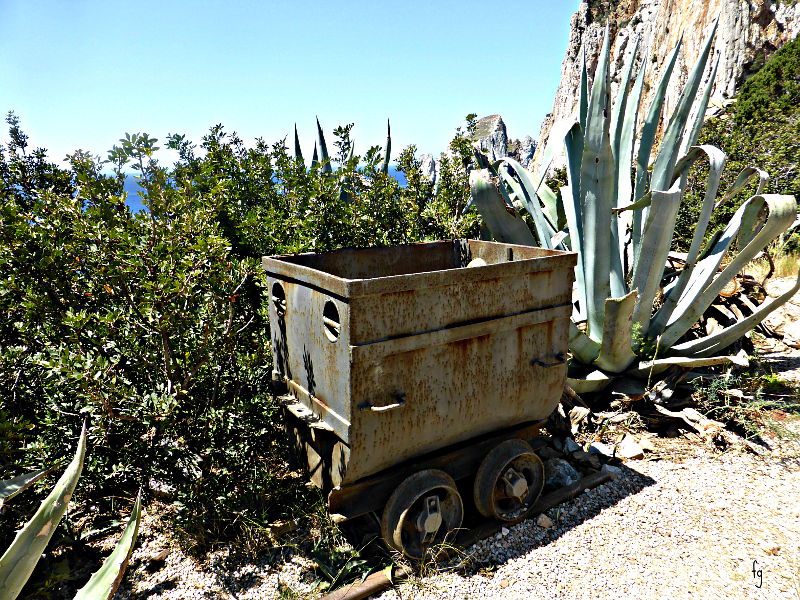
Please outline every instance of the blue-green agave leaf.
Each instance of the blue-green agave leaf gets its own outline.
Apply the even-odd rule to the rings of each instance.
[[[751,259],[780,234],[791,226],[796,218],[797,206],[794,196],[766,194],[752,197],[737,210],[710,255],[697,265],[695,276],[680,299],[671,319],[661,337],[662,343],[667,347],[672,347],[689,328],[693,325],[716,298],[719,293]],[[768,211],[766,220],[763,225],[746,246],[717,274],[717,270],[725,253],[740,231],[742,224],[764,210]]]
[[[59,522],[66,511],[82,470],[86,449],[86,428],[84,424],[75,455],[49,495],[44,500],[35,514],[17,534],[11,545],[0,558],[0,597],[4,600],[14,600],[19,594],[29,578],[52,536]]]
[[[639,146],[637,154],[634,193],[634,203],[643,197],[649,187],[649,167],[650,157],[659,123],[663,105],[670,77],[674,67],[682,41],[681,37],[672,52],[654,93],[653,98],[644,121],[639,141]],[[646,213],[641,212],[632,216],[632,245],[634,257],[639,254],[640,241]]]
[[[741,170],[734,182],[724,195],[714,207],[715,210],[724,203],[728,201],[734,196],[743,188],[744,188],[751,178],[757,175],[759,179],[755,195],[760,195],[764,187],[770,176],[767,172],[757,167],[749,166]]]
[[[633,314],[638,292],[634,290],[622,298],[607,298],[605,304],[604,331],[599,355],[594,364],[606,372],[619,373],[627,369],[636,359],[632,346],[633,332]]]
[[[706,184],[706,190],[700,213],[684,268],[676,281],[675,285],[668,290],[664,303],[653,318],[649,330],[650,337],[660,334],[663,330],[692,276],[712,213],[727,155],[719,149],[710,145],[701,146],[692,146],[687,154],[676,165],[674,177],[685,181],[686,176],[692,164],[704,156],[709,159],[709,173]]]
[[[527,225],[520,217],[513,213],[513,209],[509,207],[498,189],[498,183],[493,181],[487,169],[473,170],[470,174],[470,185],[471,197],[493,238],[500,242],[531,246],[536,246],[536,241]]]
[[[611,294],[609,264],[612,278],[616,272],[614,256],[619,263],[619,254],[615,248],[612,254],[611,243],[612,211],[614,199],[616,167],[611,147],[610,130],[610,85],[608,69],[610,49],[608,25],[590,96],[581,165],[580,190],[583,209],[584,259],[584,273],[586,289],[588,336],[598,343],[602,338],[605,301]]]
[[[316,120],[318,133],[319,157],[319,161],[322,165],[322,173],[332,173],[332,168],[323,132],[318,119]]]
[[[676,184],[669,191],[651,190],[652,199],[642,238],[631,287],[639,292],[638,300],[634,313],[634,320],[643,336],[647,333],[654,300],[658,292],[665,264],[669,252],[682,193]]]
[[[383,173],[388,174],[389,165],[391,152],[391,133],[390,122],[387,118],[387,136],[385,154],[383,163],[382,168]]]
[[[32,485],[50,472],[53,469],[45,469],[43,470],[23,474],[7,480],[0,481],[0,509],[9,500]]]
[[[699,57],[688,79],[679,99],[677,106],[671,117],[659,149],[658,155],[655,161],[650,185],[652,189],[667,189],[670,185],[670,181],[681,150],[681,143],[692,106],[698,92],[719,20],[715,20]],[[698,115],[701,120],[703,115]]]
[[[672,351],[678,354],[697,356],[709,356],[726,348],[753,328],[775,310],[792,298],[800,289],[800,271],[794,285],[786,292],[776,298],[769,298],[750,315],[734,324],[727,327],[711,335],[673,346]]]
[[[74,600],[110,600],[118,588],[128,564],[136,542],[141,513],[141,491],[137,496],[129,519],[120,539],[112,553],[107,557],[98,571],[94,573],[84,587],[79,590]]]
[[[300,162],[303,162],[303,158],[298,135],[296,124],[295,123],[294,132],[294,158]]]

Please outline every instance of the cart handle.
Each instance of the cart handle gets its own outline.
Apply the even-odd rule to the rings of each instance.
[[[531,365],[544,367],[547,368],[558,366],[567,363],[567,355],[564,353],[557,353],[555,356],[557,362],[546,363],[539,359],[534,359],[531,361]]]
[[[359,405],[359,410],[369,410],[373,412],[386,412],[401,407],[405,405],[405,393],[395,393],[391,395],[396,399],[395,403],[382,406],[375,406],[366,401]]]

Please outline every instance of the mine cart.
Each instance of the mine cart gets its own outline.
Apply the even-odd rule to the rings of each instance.
[[[525,516],[541,493],[544,477],[542,464],[529,442],[559,402],[566,375],[566,357],[575,253],[474,240],[448,241],[263,258],[268,279],[274,380],[314,482],[327,494],[328,508],[337,523],[371,515],[388,546],[416,559],[460,526],[466,510],[499,521],[515,521]]]

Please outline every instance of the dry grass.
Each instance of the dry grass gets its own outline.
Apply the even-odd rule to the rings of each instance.
[[[800,254],[783,254],[772,257],[772,262],[774,266],[774,271],[771,276],[772,278],[785,277],[792,277],[797,275],[800,267]],[[751,275],[758,280],[762,280],[769,272],[770,268],[769,260],[764,256],[751,261],[743,268],[743,272]]]

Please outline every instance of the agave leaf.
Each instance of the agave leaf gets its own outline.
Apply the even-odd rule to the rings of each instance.
[[[94,573],[85,586],[79,590],[74,600],[110,600],[118,588],[128,564],[136,542],[141,512],[141,491],[137,496],[131,515],[121,537],[112,553],[107,557],[98,571]]]
[[[620,373],[630,366],[636,358],[631,346],[633,314],[638,292],[634,290],[622,298],[608,298],[605,302],[604,330],[599,355],[594,364],[605,372]]]
[[[315,141],[312,157],[311,164],[311,169],[312,169],[316,168],[319,164],[317,145]]]
[[[713,334],[696,340],[673,346],[672,351],[681,354],[686,354],[698,356],[708,356],[722,350],[734,342],[761,322],[771,313],[793,297],[800,289],[800,272],[798,272],[796,282],[792,288],[777,298],[770,298],[762,304],[750,315],[734,324],[723,329]]]
[[[631,287],[638,290],[639,296],[634,313],[634,323],[638,323],[642,335],[647,335],[653,303],[658,292],[674,231],[674,225],[680,204],[681,191],[676,185],[668,191],[651,190],[652,200],[642,238],[638,257],[636,257],[635,266]]]
[[[297,161],[303,162],[303,158],[298,135],[296,124],[295,123],[294,132],[294,156]]]
[[[516,215],[511,213],[486,168],[479,170],[473,170],[470,174],[470,186],[471,196],[493,238],[497,241],[530,246],[535,246],[536,242],[530,230],[524,221]]]
[[[332,173],[332,168],[329,157],[327,147],[322,129],[317,117],[318,142],[319,146],[319,162],[322,163],[322,172],[327,174]]]
[[[705,119],[705,114],[714,84],[719,63],[719,56],[716,56],[705,91],[697,107],[692,126],[686,130],[681,144],[680,155],[685,155],[693,145],[695,145],[699,137],[700,131]],[[681,187],[686,186],[684,182]]]
[[[759,181],[755,195],[760,195],[764,186],[769,179],[769,174],[765,171],[757,167],[749,166],[743,169],[738,175],[736,180],[726,192],[722,199],[714,205],[715,210],[725,202],[729,200],[748,183],[752,177],[758,175]]]
[[[620,152],[620,149],[623,138],[623,124],[628,112],[627,107],[630,83],[632,79],[632,72],[638,48],[639,40],[637,35],[634,46],[629,58],[626,63],[620,81],[618,95],[613,107],[611,119],[612,149],[620,164],[622,160]],[[644,70],[646,62],[643,62],[640,72]],[[628,170],[630,170],[630,162],[628,162]]]
[[[600,344],[589,338],[584,332],[580,330],[574,322],[570,320],[569,327],[569,347],[574,357],[584,364],[590,364],[598,357],[600,350]]]
[[[551,249],[550,238],[555,232],[554,226],[548,222],[539,203],[533,184],[529,177],[526,169],[514,159],[506,157],[501,162],[498,172],[505,182],[511,186],[526,209],[533,219],[537,237],[543,246]],[[509,166],[513,172],[513,176],[509,170]]]
[[[387,118],[387,137],[386,144],[385,155],[383,163],[382,168],[383,173],[388,174],[391,150],[391,135],[390,122]]]
[[[643,60],[640,69],[626,104],[626,109],[617,147],[617,163],[618,167],[616,208],[632,203],[633,188],[631,167],[633,158],[639,106],[641,98],[647,62]],[[628,229],[632,227],[632,215],[621,215],[617,213],[618,239],[625,241]],[[623,272],[630,272],[629,255],[624,244],[620,244],[620,250],[623,261]],[[636,50],[634,49],[631,60],[632,65]],[[632,254],[632,246],[629,253]]]
[[[23,474],[7,480],[0,481],[0,508],[2,508],[5,502],[9,500],[32,485],[50,472],[53,469],[45,469],[39,471]]]
[[[741,358],[735,356],[695,357],[674,356],[648,361],[642,361],[635,367],[626,371],[626,374],[642,377],[647,376],[651,374],[656,375],[666,370],[672,366],[678,366],[690,369],[731,363],[742,364]]]
[[[613,378],[598,370],[590,372],[585,378],[572,378],[568,377],[566,382],[576,393],[580,394],[591,393],[600,391],[609,385],[613,380]]]
[[[668,84],[673,69],[682,43],[682,35],[668,59],[667,65],[657,87],[643,124],[637,156],[634,195],[634,203],[643,197],[649,187],[649,161],[657,130]],[[634,257],[638,256],[642,232],[646,215],[642,213],[632,215],[632,243]]]
[[[652,320],[649,331],[651,337],[660,334],[663,330],[692,276],[711,215],[727,156],[719,149],[710,145],[692,146],[688,154],[681,159],[676,166],[674,177],[685,178],[692,164],[704,155],[709,159],[709,174],[707,179],[705,196],[702,204],[698,223],[695,229],[685,266],[674,286],[670,289],[665,301]]]
[[[666,189],[670,186],[670,182],[681,148],[680,143],[682,139],[692,105],[696,97],[702,78],[719,20],[715,20],[699,57],[688,79],[679,99],[677,106],[671,117],[659,149],[658,155],[655,161],[650,185],[652,189]]]
[[[566,225],[563,210],[554,192],[545,184],[547,172],[556,153],[561,151],[565,136],[577,121],[567,119],[559,121],[553,125],[541,159],[541,167],[538,173],[533,173],[531,179],[534,183],[536,192],[544,207],[544,212],[551,224],[556,228],[562,228]],[[583,147],[581,142],[579,147]]]
[[[580,173],[582,153],[583,135],[580,124],[576,121],[568,131],[564,138],[567,161],[567,170],[569,185],[561,189],[562,203],[570,236],[571,250],[578,254],[578,260],[575,268],[576,280],[579,292],[579,302],[577,320],[585,320],[587,315],[587,300],[586,295],[587,289],[584,275],[586,268],[583,247],[583,212],[580,194]]]
[[[81,473],[86,450],[86,425],[84,424],[76,452],[74,457],[51,492],[45,499],[35,514],[17,534],[13,542],[0,559],[0,598],[11,600],[16,598],[29,578],[52,536],[60,520],[66,511]]]
[[[662,343],[667,347],[672,347],[710,305],[727,283],[731,281],[747,262],[794,222],[797,211],[797,205],[794,196],[769,194],[752,197],[743,204],[731,220],[713,251],[697,268],[698,276],[698,284],[688,286],[674,311],[672,319],[662,334]],[[748,214],[757,214],[766,209],[768,211],[765,223],[752,239],[726,266],[715,278],[716,267],[720,264],[724,254],[739,231]]]
[[[588,80],[586,60],[585,44],[581,46],[582,56],[582,60],[580,86],[578,121],[581,127],[581,131],[585,131],[588,111],[588,99],[589,95],[588,90]]]
[[[609,271],[610,264],[612,277],[617,274],[615,262],[619,263],[619,254],[615,248],[613,255],[611,249],[611,221],[615,187],[616,168],[612,151],[609,129],[610,109],[608,64],[610,51],[609,30],[608,25],[590,96],[581,165],[580,190],[584,221],[584,274],[586,289],[588,336],[599,343],[602,338],[605,299],[611,295]],[[618,256],[616,262],[612,255]]]

